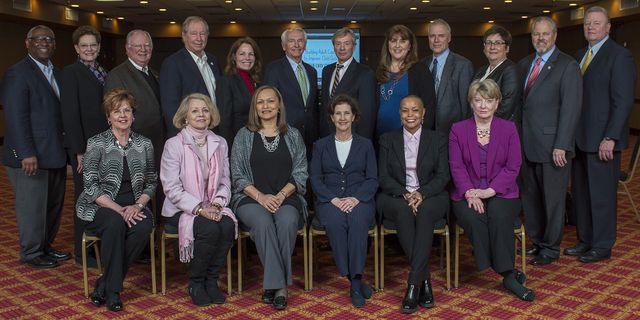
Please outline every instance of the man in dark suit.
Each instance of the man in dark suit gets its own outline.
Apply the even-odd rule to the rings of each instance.
[[[192,93],[201,93],[209,96],[214,103],[219,106],[217,102],[221,88],[220,81],[221,77],[216,57],[204,51],[207,44],[209,33],[209,26],[203,18],[196,16],[190,16],[185,19],[182,26],[182,37],[185,47],[168,57],[163,61],[160,74],[161,104],[166,126],[167,138],[175,136],[179,130],[173,126],[172,122],[182,98]]]
[[[154,148],[154,160],[158,168],[160,159],[164,144],[164,126],[159,101],[159,88],[157,72],[147,67],[152,55],[153,45],[152,40],[148,32],[139,29],[130,31],[126,38],[126,51],[128,59],[108,73],[105,84],[105,93],[115,88],[124,88],[131,92],[136,100],[136,112],[134,121],[132,125],[132,130],[143,135],[151,140]]]
[[[20,261],[36,268],[52,268],[58,266],[58,261],[70,259],[70,254],[52,249],[51,245],[54,241],[59,228],[65,190],[66,168],[66,155],[63,145],[63,132],[59,97],[58,72],[50,61],[56,46],[54,33],[49,27],[39,25],[32,28],[28,33],[25,42],[29,55],[13,66],[6,72],[2,85],[1,97],[4,108],[6,133],[4,139],[3,162],[15,194],[16,215],[20,241]]]
[[[473,75],[473,65],[469,60],[453,52],[449,48],[449,44],[451,40],[451,29],[448,23],[442,19],[436,19],[429,24],[428,32],[429,46],[433,54],[425,58],[424,63],[428,66],[434,78],[437,104],[435,109],[435,128],[431,128],[448,136],[451,125],[456,122],[467,118],[471,116],[471,111],[468,105],[467,98],[468,89]]]
[[[298,129],[303,135],[307,150],[312,150],[313,143],[317,138],[317,130],[316,125],[318,117],[317,102],[317,72],[312,66],[302,61],[302,56],[306,48],[307,36],[305,30],[298,28],[284,30],[281,36],[281,42],[285,57],[272,62],[266,67],[264,80],[264,84],[276,87],[281,93],[286,111],[286,115],[288,124]],[[311,152],[307,152],[307,158],[311,160]]]
[[[557,31],[555,22],[547,16],[540,16],[534,21],[532,32],[532,42],[536,52],[524,58],[517,64],[524,89],[523,94],[522,136],[525,158],[522,168],[524,179],[524,189],[521,194],[527,231],[534,244],[526,251],[526,255],[537,256],[529,262],[533,265],[548,265],[559,258],[565,212],[565,196],[570,174],[571,160],[574,155],[574,138],[581,107],[582,93],[582,81],[577,63],[570,56],[563,53],[555,46]]]
[[[612,248],[616,240],[617,193],[621,153],[628,145],[628,131],[627,122],[634,103],[634,92],[636,77],[636,67],[630,51],[614,42],[608,35],[611,27],[607,12],[604,8],[595,6],[588,9],[584,19],[584,34],[589,46],[579,51],[575,57],[580,64],[583,75],[583,86],[582,112],[578,125],[576,136],[577,153],[572,174],[572,183],[573,207],[576,220],[578,242],[576,246],[565,249],[565,254],[579,257],[578,260],[585,263],[595,262],[610,258]]]
[[[360,112],[360,120],[354,124],[356,133],[369,139],[373,139],[377,117],[376,88],[376,80],[374,72],[367,66],[359,63],[352,57],[356,46],[356,39],[355,34],[350,28],[343,28],[336,31],[332,37],[332,41],[337,59],[337,63],[333,63],[324,67],[322,73],[322,104],[319,112],[318,121],[319,137],[323,137],[334,132],[335,128],[327,112],[332,98],[340,94],[347,94],[357,100]]]

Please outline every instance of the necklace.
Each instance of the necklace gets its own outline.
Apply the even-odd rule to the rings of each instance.
[[[263,143],[263,145],[267,151],[271,153],[275,151],[278,147],[280,139],[280,135],[278,134],[276,135],[274,140],[272,142],[268,142],[262,130],[259,133]]]
[[[395,77],[390,87],[388,87],[390,88],[385,90],[385,85],[387,84],[382,84],[380,89],[380,93],[382,97],[385,101],[389,101],[394,92],[394,90],[398,84],[399,80],[403,77],[402,76],[400,77]],[[390,75],[394,76],[394,74]]]
[[[477,126],[476,131],[478,138],[482,139],[486,137],[490,137],[490,128],[487,128],[483,129],[478,127]]]

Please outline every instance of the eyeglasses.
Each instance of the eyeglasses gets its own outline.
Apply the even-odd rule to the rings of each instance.
[[[132,108],[119,108],[121,109],[114,110],[110,113],[115,114],[119,114],[126,115],[134,113]]]
[[[45,43],[49,44],[55,42],[55,38],[47,36],[39,36],[35,37],[29,37],[28,39],[32,41],[37,44]]]
[[[153,48],[154,47],[150,44],[140,44],[134,45],[128,44],[129,47],[138,50],[144,49],[143,48],[148,50]]]
[[[501,46],[506,44],[506,42],[500,40],[494,41],[487,40],[483,42],[483,45],[489,47],[493,45],[494,46]]]
[[[78,45],[79,48],[84,51],[90,49],[97,49],[99,45],[98,43],[93,43],[91,44],[82,44]]]

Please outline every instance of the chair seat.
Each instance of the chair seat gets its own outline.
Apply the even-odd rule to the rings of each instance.
[[[397,230],[397,226],[396,226],[395,222],[389,219],[383,219],[383,220],[382,224],[385,229],[390,230]],[[434,230],[441,229],[445,227],[446,225],[446,220],[443,218],[436,222],[434,226]]]
[[[172,224],[166,223],[164,225],[164,232],[167,234],[178,234],[178,228]]]
[[[311,229],[315,231],[326,231],[326,228],[322,225],[317,217],[318,216],[314,216],[313,221],[312,219]],[[370,230],[375,228],[376,226],[376,222],[373,218],[369,227]]]

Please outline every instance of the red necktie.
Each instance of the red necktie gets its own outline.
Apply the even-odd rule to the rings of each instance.
[[[526,85],[524,92],[524,95],[525,99],[528,94],[539,74],[541,61],[541,57],[538,57],[532,70],[527,80]]]

